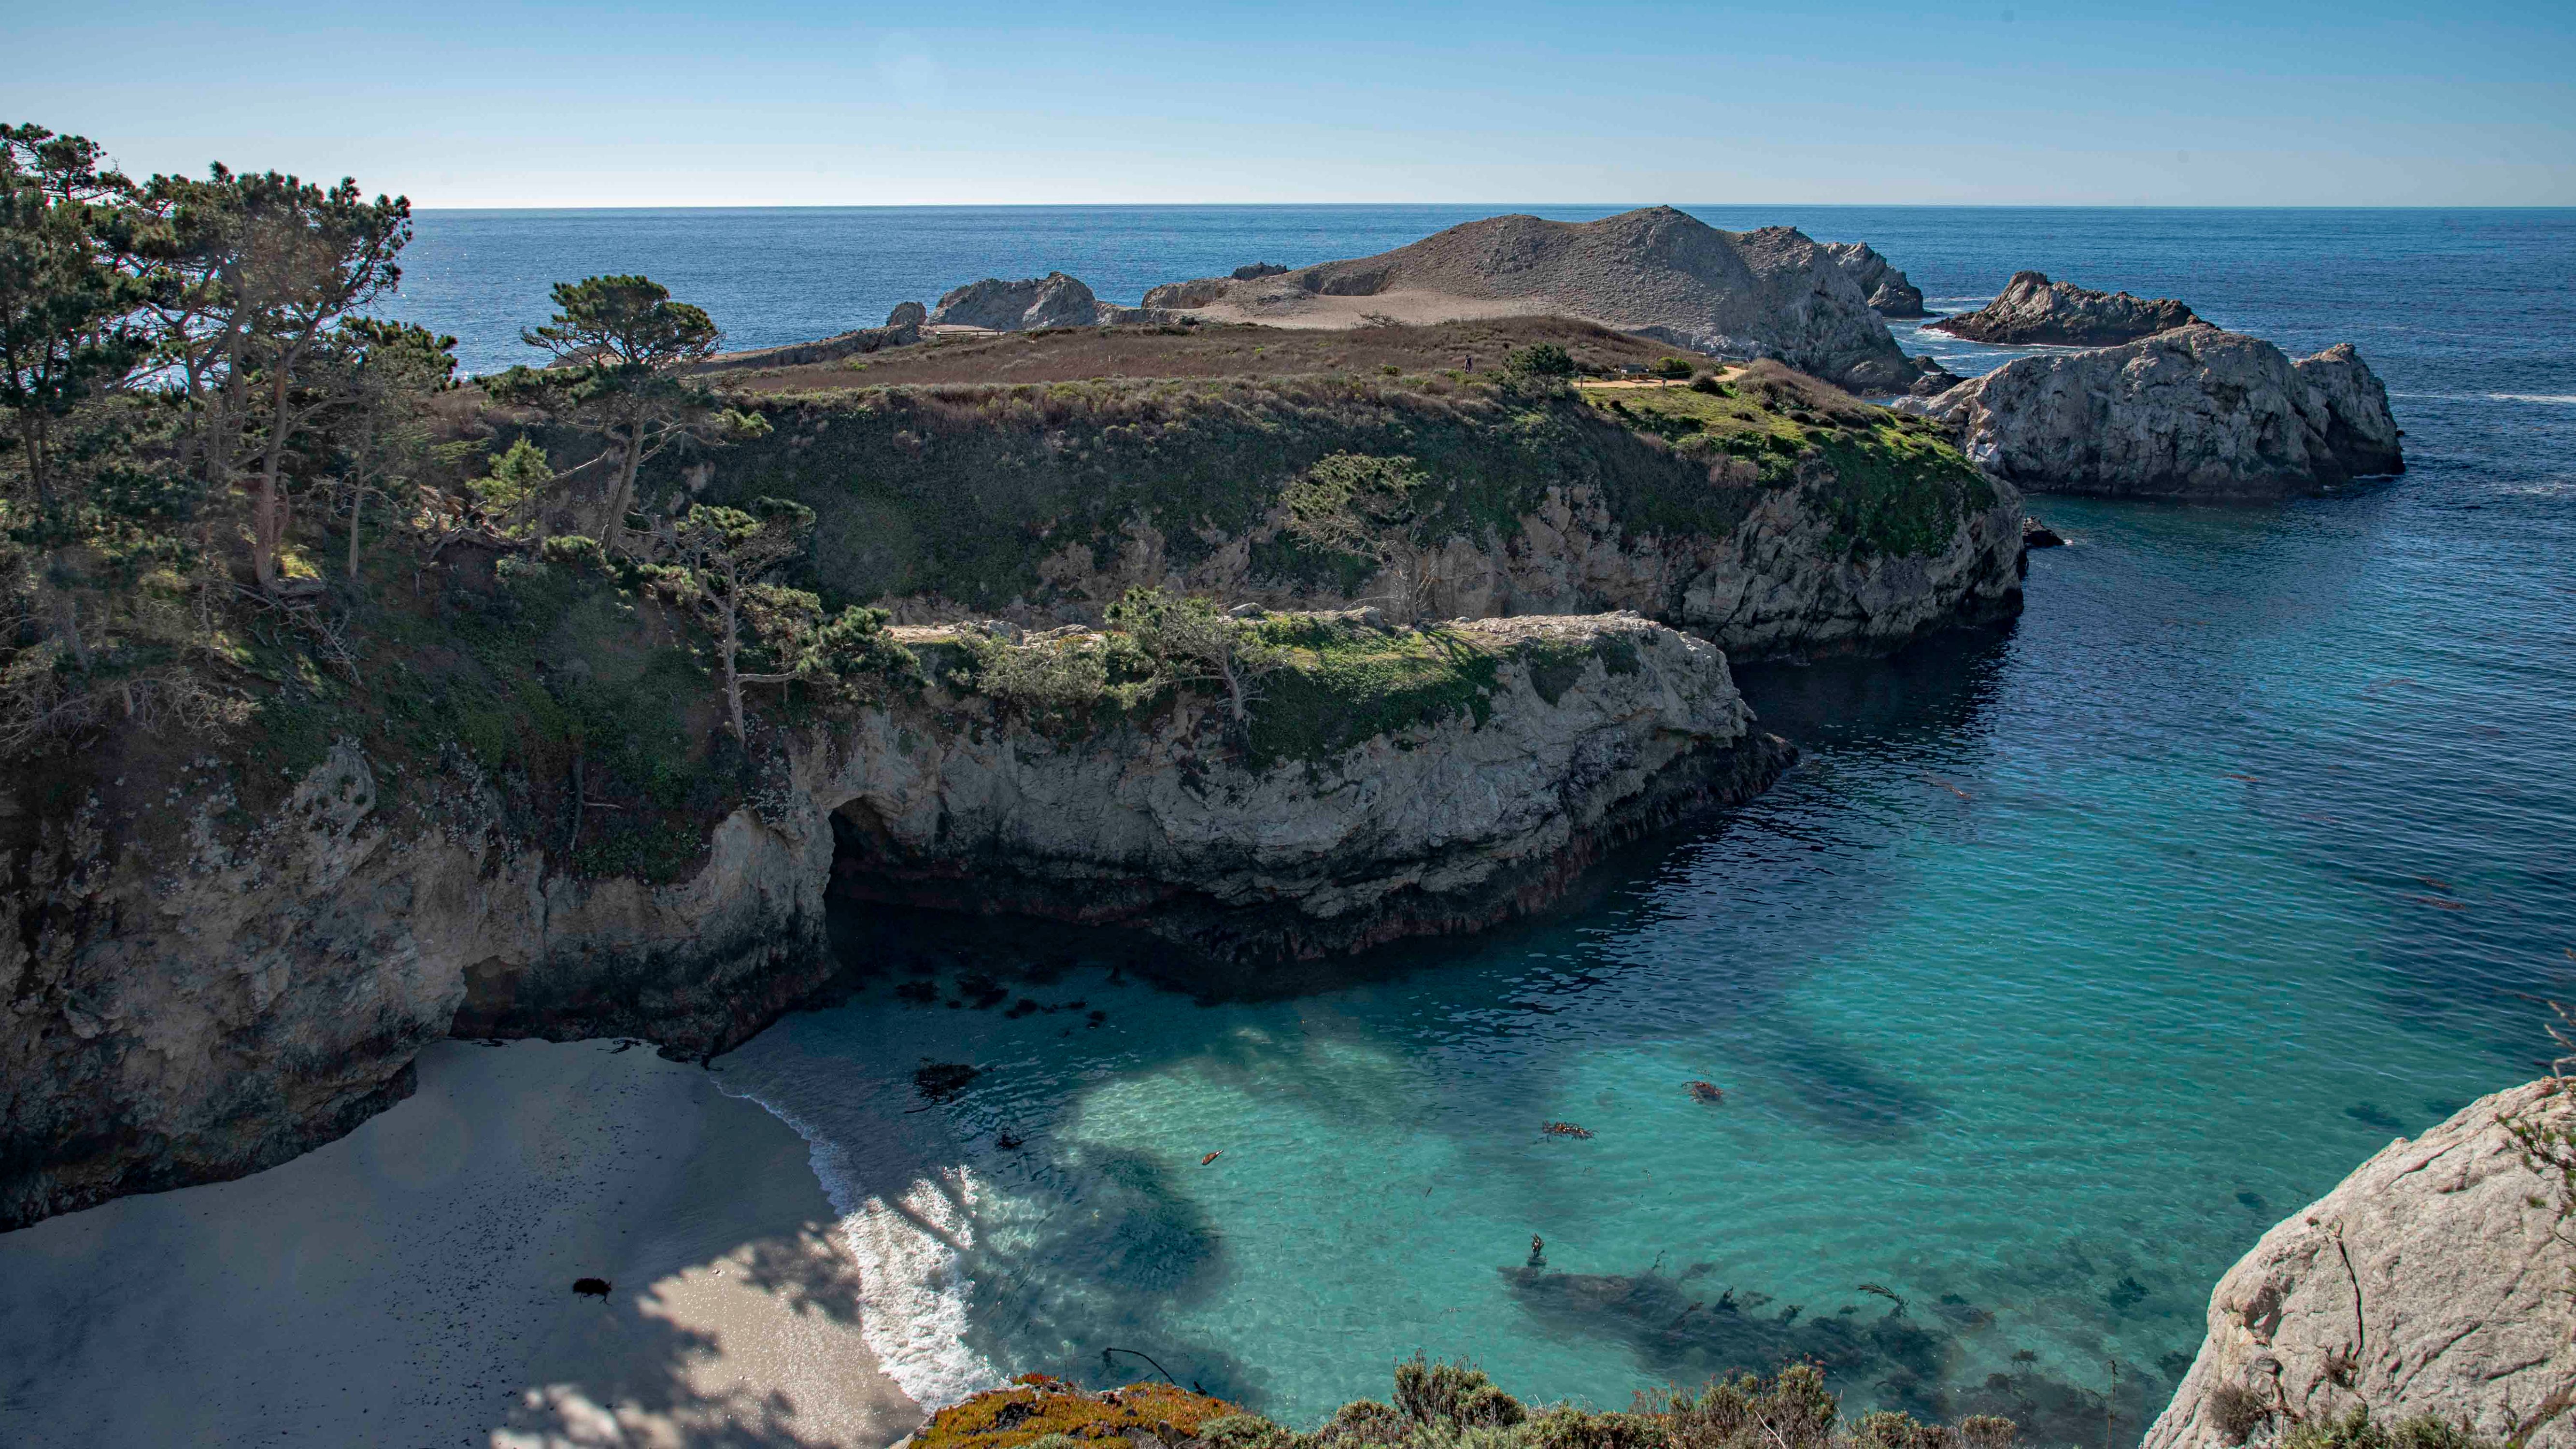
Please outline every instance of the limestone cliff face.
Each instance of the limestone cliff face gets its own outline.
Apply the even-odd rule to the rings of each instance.
[[[167,801],[88,799],[9,865],[0,995],[0,1230],[129,1192],[239,1176],[328,1140],[409,1091],[411,1056],[444,1035],[640,1035],[684,1056],[717,1051],[746,1037],[828,976],[822,913],[839,834],[860,844],[839,874],[854,893],[1130,924],[1236,959],[1323,955],[1415,932],[1469,929],[1542,903],[1608,842],[1699,804],[1748,796],[1779,770],[1786,748],[1755,734],[1718,650],[1640,619],[1519,620],[1475,626],[1495,668],[1475,707],[1318,757],[1253,765],[1209,708],[1185,700],[1158,715],[1066,740],[998,714],[990,700],[936,691],[822,728],[767,737],[761,791],[717,826],[697,873],[672,884],[570,876],[542,846],[507,833],[501,790],[458,752],[389,796],[363,748],[344,741],[274,810],[243,824],[233,765],[208,757]]]
[[[2114,348],[2020,359],[1927,400],[1903,399],[1896,407],[1950,423],[1964,452],[1990,474],[2032,491],[2217,501],[2279,498],[2403,469],[2401,443],[2384,387],[2348,343],[2294,362],[2269,343],[2199,323]]]
[[[1455,535],[1342,591],[1328,586],[1285,587],[1253,569],[1254,550],[1280,534],[1284,514],[1186,564],[1175,562],[1160,529],[1131,522],[1115,549],[1073,545],[1042,562],[1040,576],[1065,603],[997,611],[1021,625],[1087,620],[1131,587],[1155,587],[1282,608],[1343,608],[1415,597],[1420,617],[1471,619],[1626,610],[1704,636],[1737,660],[1888,651],[1939,629],[2009,618],[2021,608],[2020,494],[2001,484],[1991,506],[1964,514],[1945,540],[1924,554],[1855,554],[1837,544],[1837,526],[1821,500],[1835,480],[1817,463],[1798,487],[1770,494],[1729,534],[1631,535],[1590,487],[1552,488],[1510,537]],[[969,612],[936,595],[881,599],[900,621],[932,624]]]
[[[2499,1442],[2549,1449],[2576,1445],[2576,1304],[2568,1293],[2576,1268],[2567,1181],[2543,1155],[2566,1156],[2576,1099],[2558,1080],[2545,1080],[2481,1099],[2415,1141],[2397,1140],[2314,1204],[2275,1227],[2220,1281],[2210,1300],[2207,1338],[2171,1404],[2145,1436],[2143,1449],[2222,1449],[2274,1442],[2294,1424],[2344,1416],[2359,1405],[2383,1422],[2430,1414]]]

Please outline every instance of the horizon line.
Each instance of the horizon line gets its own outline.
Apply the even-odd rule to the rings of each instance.
[[[1720,207],[1955,210],[2071,210],[2298,212],[2370,211],[2461,212],[2576,212],[2576,204],[2498,203],[2316,203],[2294,204],[2129,202],[1842,202],[1760,200],[1756,201],[1641,202],[1309,201],[1255,202],[949,202],[827,203],[720,202],[528,204],[458,203],[413,206],[416,212],[549,212],[1006,210],[1226,210],[1499,208],[1612,208],[1638,210],[1659,206],[1716,208]]]

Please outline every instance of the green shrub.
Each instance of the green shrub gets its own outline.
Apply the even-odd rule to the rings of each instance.
[[[1689,385],[1692,391],[1711,396],[1731,397],[1736,395],[1733,390],[1719,380],[1714,373],[1703,373],[1692,379]]]
[[[1552,343],[1541,343],[1514,351],[1507,356],[1505,366],[1507,372],[1517,375],[1536,378],[1564,378],[1573,376],[1577,369],[1571,356],[1562,346]]]
[[[2491,1442],[2480,1438],[2467,1429],[2426,1414],[2387,1424],[2372,1418],[2366,1405],[2357,1405],[2341,1419],[2313,1419],[2292,1426],[2280,1439],[2281,1449],[2499,1449]]]
[[[1676,355],[1668,355],[1657,360],[1651,367],[1652,375],[1669,380],[1683,380],[1691,377],[1695,367],[1690,359]]]

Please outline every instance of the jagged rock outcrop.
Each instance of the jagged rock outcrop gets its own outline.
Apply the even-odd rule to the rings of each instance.
[[[1902,272],[1896,270],[1866,242],[1823,243],[1824,249],[1881,316],[1909,319],[1924,317],[1923,294]]]
[[[1927,326],[1967,339],[1999,345],[2037,345],[2112,346],[2202,322],[2185,303],[2172,299],[2140,299],[2126,292],[2107,293],[2051,280],[2039,271],[2016,272],[2002,293],[1984,308],[1943,318]]]
[[[1901,392],[1915,375],[1876,312],[1834,254],[1791,227],[1737,233],[1717,230],[1671,207],[1652,207],[1588,223],[1563,223],[1520,214],[1482,219],[1373,257],[1325,263],[1252,280],[1204,279],[1157,288],[1144,299],[1147,308],[1192,309],[1209,320],[1317,327],[1355,327],[1380,317],[1413,323],[1491,316],[1553,314],[1579,318],[1726,358],[1772,358],[1855,391]]]
[[[919,341],[919,304],[906,304],[914,313],[911,321],[891,321],[885,327],[858,329],[817,340],[758,349],[718,354],[681,370],[693,374],[742,369],[792,366],[834,361],[847,357],[870,354],[887,348],[913,345]],[[899,307],[895,312],[899,318],[905,309]]]
[[[2269,342],[2199,324],[2115,348],[2022,358],[1930,399],[1902,399],[1895,408],[1949,422],[1967,455],[1992,475],[2031,491],[2215,501],[2260,500],[2318,491],[2358,478],[2403,471],[2401,440],[2382,384],[2348,343],[2294,362]]]
[[[668,884],[570,875],[551,845],[511,834],[507,791],[458,749],[392,783],[358,743],[343,741],[282,800],[241,825],[241,765],[208,756],[165,799],[88,798],[11,862],[0,991],[0,1230],[121,1194],[236,1176],[310,1149],[408,1092],[412,1054],[444,1035],[638,1035],[692,1057],[739,1042],[828,976],[822,910],[840,833],[869,843],[842,886],[904,900],[967,892],[966,903],[1134,925],[1231,958],[1315,956],[1415,932],[1470,929],[1543,903],[1610,841],[1700,804],[1745,797],[1776,774],[1786,748],[1757,734],[1716,648],[1635,618],[1500,621],[1458,627],[1456,647],[1488,665],[1449,712],[1410,716],[1354,742],[1253,764],[1222,705],[1190,700],[1076,737],[1031,727],[984,697],[940,690],[763,741],[752,802],[722,818],[695,873]],[[1334,729],[1356,736],[1346,712],[1321,711]]]
[[[1045,327],[1090,326],[1102,320],[1103,307],[1087,284],[1058,270],[1042,278],[1015,280],[988,278],[947,291],[926,318],[929,325],[974,327],[997,331],[1018,331]]]
[[[1240,281],[1256,280],[1286,273],[1289,269],[1283,265],[1264,261],[1257,261],[1234,269],[1229,275],[1231,280]]]
[[[2275,1442],[2293,1425],[2341,1417],[2361,1405],[2383,1424],[2426,1414],[2525,1449],[2568,1449],[2576,1435],[2576,1308],[2568,1290],[2576,1265],[2568,1177],[2576,1094],[2554,1078],[2482,1098],[2416,1140],[2393,1142],[2320,1200],[2273,1228],[2223,1277],[2210,1298],[2207,1338],[2172,1402],[2146,1435],[2141,1449],[2222,1449]]]
[[[908,301],[898,304],[890,311],[885,324],[889,329],[909,326],[916,327],[927,321],[927,311],[922,303],[915,301]]]

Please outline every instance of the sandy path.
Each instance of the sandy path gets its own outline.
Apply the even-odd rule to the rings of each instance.
[[[860,1334],[858,1278],[797,1134],[696,1068],[598,1043],[435,1046],[421,1058],[419,1094],[340,1141],[250,1179],[116,1202],[0,1237],[0,1443],[58,1446],[203,1445],[886,1445],[910,1430],[920,1413],[878,1369]],[[568,1291],[585,1274],[616,1284],[605,1304]]]

